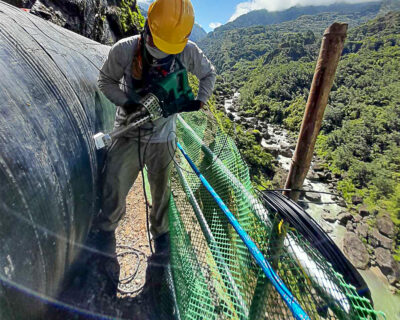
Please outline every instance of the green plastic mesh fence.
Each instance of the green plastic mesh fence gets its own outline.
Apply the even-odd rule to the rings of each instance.
[[[176,153],[175,170],[171,181],[173,189],[170,207],[171,266],[169,281],[175,303],[175,317],[181,319],[295,319],[276,290],[268,281],[223,213],[184,159]],[[243,161],[233,140],[221,131],[213,118],[200,113],[191,113],[178,118],[177,136],[180,143],[204,176],[220,196],[242,226],[259,248],[311,319],[384,319],[383,314],[374,311],[369,301],[359,296],[353,287],[345,283],[341,275],[337,274],[330,265],[303,237],[290,227],[282,231],[273,211],[263,207],[253,191],[247,166]]]

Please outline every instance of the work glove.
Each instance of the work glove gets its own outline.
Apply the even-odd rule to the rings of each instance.
[[[167,117],[171,115],[176,113],[187,112],[197,111],[201,109],[202,101],[198,100],[181,100],[179,99],[169,104],[163,108],[163,117]]]
[[[143,106],[143,105],[137,102],[132,100],[128,100],[127,103],[126,101],[122,107],[127,115],[129,115],[140,110]]]

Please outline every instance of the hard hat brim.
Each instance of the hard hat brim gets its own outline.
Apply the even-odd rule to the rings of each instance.
[[[172,44],[165,41],[158,37],[152,33],[153,41],[156,47],[163,52],[169,54],[177,54],[181,53],[184,49],[188,41],[188,39],[187,39],[183,42],[176,44]]]

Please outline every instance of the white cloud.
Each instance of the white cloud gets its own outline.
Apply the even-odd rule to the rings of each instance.
[[[213,22],[209,24],[209,27],[212,29],[214,29],[222,25],[222,23],[218,22]]]
[[[239,3],[236,7],[235,13],[230,17],[229,22],[234,20],[241,15],[242,15],[254,10],[266,9],[269,11],[278,11],[287,9],[293,6],[300,5],[329,5],[335,3],[341,2],[352,3],[358,3],[375,1],[377,0],[314,0],[252,0],[248,1]]]

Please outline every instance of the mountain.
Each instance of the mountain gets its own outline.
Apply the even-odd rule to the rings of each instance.
[[[267,10],[256,10],[240,16],[233,21],[219,27],[216,31],[222,31],[245,27],[260,25],[265,25],[278,24],[287,21],[294,20],[303,15],[316,15],[325,12],[334,12],[338,14],[361,13],[365,16],[370,15],[373,17],[378,13],[381,8],[382,3],[379,1],[373,2],[354,4],[338,3],[326,6],[295,6],[283,11],[270,12]]]
[[[207,33],[199,24],[195,23],[191,34],[189,38],[191,41],[198,42],[203,39],[207,36]]]
[[[321,10],[331,10],[328,12],[324,12],[311,15],[303,15],[293,20],[275,24],[252,26],[248,27],[230,28],[239,23],[237,21],[218,28],[211,32],[203,39],[198,44],[216,66],[218,73],[222,74],[228,82],[231,82],[234,86],[239,87],[241,81],[246,81],[248,73],[247,69],[254,69],[257,63],[262,63],[263,57],[273,51],[282,39],[289,33],[295,33],[312,31],[316,37],[320,37],[328,26],[337,21],[348,23],[350,28],[355,27],[372,19],[382,14],[380,10],[385,11],[388,5],[400,8],[400,1],[392,1],[366,3],[354,5],[346,4],[337,4],[329,6],[325,6],[295,7],[275,14],[279,15],[288,19],[302,13],[317,12]],[[259,11],[251,12],[237,19],[245,19],[261,12],[269,14],[265,9]]]
[[[396,11],[400,10],[400,1],[398,0],[383,0],[382,3],[381,9],[380,10],[380,14],[383,15],[391,11]]]
[[[139,4],[137,5],[138,9],[143,16],[143,17],[147,19],[147,14],[149,6],[148,4],[144,3],[140,3],[140,6]]]

